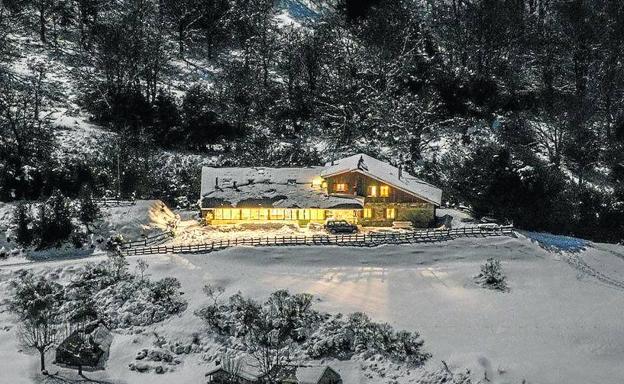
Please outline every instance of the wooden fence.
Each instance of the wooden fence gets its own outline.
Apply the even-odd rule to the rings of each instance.
[[[123,252],[128,256],[161,254],[168,253],[205,253],[237,246],[300,246],[304,245],[313,246],[319,246],[323,245],[372,247],[384,244],[426,243],[449,240],[460,237],[484,237],[513,235],[513,226],[484,227],[470,227],[442,230],[422,230],[399,233],[380,233],[358,234],[298,236],[284,236],[249,238],[241,238],[222,240],[199,244],[179,245],[162,245],[124,248]]]
[[[135,200],[123,200],[112,198],[102,198],[100,199],[95,199],[95,203],[100,206],[107,207],[114,207],[131,206],[136,204]]]
[[[124,242],[120,245],[122,249],[127,249],[131,248],[153,246],[161,244],[165,242],[170,239],[174,235],[170,232],[164,232],[156,235],[150,236],[144,236],[143,238],[135,240]]]

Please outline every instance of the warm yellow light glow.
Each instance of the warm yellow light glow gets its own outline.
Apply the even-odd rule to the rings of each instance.
[[[368,189],[368,197],[376,197],[377,195],[377,187],[375,186],[369,186]]]
[[[395,208],[387,208],[386,211],[386,218],[389,219],[394,219],[396,216],[396,212]]]
[[[380,197],[388,197],[389,195],[389,186],[383,185],[384,186],[380,186]]]
[[[363,213],[363,217],[366,218],[372,218],[372,209],[370,208],[364,208]]]
[[[335,184],[335,191],[338,192],[346,192],[347,190],[347,184],[343,183],[339,183]]]
[[[270,209],[262,208],[216,208],[207,213],[208,220],[223,221],[294,221],[300,220],[303,221],[323,221],[326,217],[326,210],[316,208],[306,209],[296,209],[274,208]],[[336,210],[348,212],[350,217],[354,215],[352,210]]]
[[[350,209],[330,209],[332,210],[327,210],[326,214],[327,218],[332,218],[336,220],[345,220],[349,222],[356,222],[357,217],[356,210]]]
[[[318,187],[322,186],[323,182],[323,179],[320,177],[315,177],[312,181],[312,186],[314,187]]]

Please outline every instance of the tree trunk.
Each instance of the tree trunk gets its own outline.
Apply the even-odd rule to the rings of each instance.
[[[45,350],[43,349],[39,349],[40,357],[40,369],[42,372],[45,371]]]
[[[179,54],[181,58],[184,58],[184,28],[182,23],[181,22],[178,28],[179,51]]]
[[[40,8],[39,11],[40,35],[40,38],[42,42],[46,43],[46,35],[45,16],[45,10],[42,8]]]

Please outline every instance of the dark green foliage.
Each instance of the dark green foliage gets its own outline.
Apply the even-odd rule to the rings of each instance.
[[[52,172],[53,161],[51,155],[55,140],[47,125],[36,116],[42,107],[42,92],[41,73],[34,78],[29,80],[27,84],[22,84],[4,77],[0,77],[0,200],[8,200],[25,198],[34,199],[38,197],[45,185],[47,175]]]
[[[88,186],[84,186],[81,192],[79,199],[79,211],[78,216],[80,220],[86,227],[89,232],[89,224],[93,223],[96,220],[101,216],[101,212],[99,207],[94,200],[92,191]]]
[[[184,98],[182,105],[182,111],[184,118],[184,129],[185,141],[188,146],[198,149],[204,148],[207,144],[213,144],[221,140],[232,140],[242,135],[242,128],[239,126],[234,126],[220,118],[219,114],[214,109],[216,104],[207,90],[201,86],[197,85],[188,90]]]
[[[36,234],[36,242],[38,248],[46,248],[52,246],[59,245],[63,242],[69,239],[75,227],[72,222],[73,214],[73,210],[70,204],[70,200],[59,192],[55,191],[46,202],[39,205],[37,215],[34,221],[34,230]]]
[[[71,13],[62,1],[54,10],[46,2],[42,21],[35,18],[37,0],[6,1],[13,17],[38,24],[42,39],[52,40],[52,32],[67,39],[78,39],[85,52],[80,61],[95,69],[81,72],[82,103],[100,123],[120,133],[120,141],[103,140],[100,153],[88,159],[57,161],[49,157],[55,141],[34,113],[41,103],[41,78],[22,90],[0,77],[0,200],[47,197],[56,189],[74,197],[85,182],[93,185],[98,194],[119,188],[121,196],[160,197],[172,201],[190,198],[196,181],[189,170],[157,172],[163,162],[152,147],[195,150],[202,154],[219,155],[223,165],[311,165],[361,150],[403,165],[407,171],[443,187],[445,199],[473,207],[479,216],[492,216],[524,228],[587,236],[600,240],[619,241],[624,235],[615,220],[622,207],[621,186],[624,182],[624,68],[621,64],[624,50],[624,3],[616,0],[532,1],[481,0],[470,1],[350,0],[333,1],[315,21],[301,21],[306,28],[291,28],[278,25],[274,0],[160,1],[125,2],[114,8],[100,1],[76,0]],[[6,52],[2,29],[12,24],[3,13],[0,17],[0,52]],[[187,60],[183,77],[178,77],[174,55]],[[200,85],[186,82],[189,71],[202,77]],[[173,88],[186,88],[186,94],[179,98]],[[429,144],[444,143],[441,154]]]
[[[161,89],[158,93],[154,106],[154,112],[152,133],[156,141],[163,147],[171,147],[185,140],[181,129],[182,122],[180,110],[173,96],[165,92]]]
[[[487,288],[505,291],[509,288],[507,288],[506,278],[503,272],[500,260],[492,258],[489,258],[484,265],[481,266],[481,271],[479,275],[477,275],[475,279],[483,286]]]
[[[18,244],[22,246],[30,246],[33,240],[33,235],[31,227],[32,219],[29,205],[21,201],[15,208],[13,212],[13,224],[15,227],[15,239]]]

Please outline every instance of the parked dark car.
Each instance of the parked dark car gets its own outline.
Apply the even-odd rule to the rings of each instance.
[[[325,224],[325,229],[329,232],[333,234],[342,233],[356,233],[358,230],[357,226],[348,222],[344,220],[335,220],[329,221]]]

